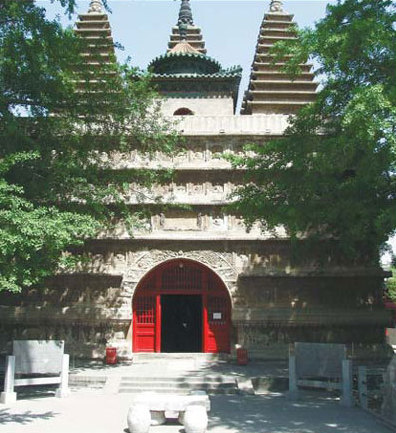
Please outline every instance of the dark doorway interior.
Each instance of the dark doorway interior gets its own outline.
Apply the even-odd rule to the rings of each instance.
[[[185,353],[202,352],[202,296],[196,295],[189,296],[185,295],[161,295],[161,352],[172,353]]]

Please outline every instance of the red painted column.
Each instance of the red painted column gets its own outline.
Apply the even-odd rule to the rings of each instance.
[[[160,354],[161,351],[161,321],[162,323],[161,316],[161,286],[162,274],[162,270],[157,269],[155,277],[155,282],[156,304],[156,312],[155,335],[155,351]]]
[[[155,334],[155,352],[158,352],[157,353],[161,352],[161,300],[161,296],[158,292],[156,295],[156,313]]]
[[[203,334],[202,339],[203,344],[202,351],[207,354],[208,350],[209,327],[208,320],[208,272],[205,268],[202,273],[202,307],[203,318],[202,316],[203,323],[202,330]]]

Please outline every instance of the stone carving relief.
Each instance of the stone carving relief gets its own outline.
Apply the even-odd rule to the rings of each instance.
[[[236,281],[238,276],[238,272],[232,263],[232,253],[228,254],[224,253],[219,253],[212,251],[187,251],[161,250],[153,250],[145,252],[134,253],[131,258],[131,262],[124,278],[123,284],[125,289],[129,289],[137,284],[145,274],[158,265],[168,260],[182,258],[193,260],[207,266],[215,272],[226,282],[231,282],[227,285],[229,289],[234,286],[232,283]]]
[[[267,328],[266,326],[250,325],[238,325],[239,343],[246,347],[256,348],[264,347],[274,343],[275,342],[283,342],[287,341],[286,336],[278,329]]]

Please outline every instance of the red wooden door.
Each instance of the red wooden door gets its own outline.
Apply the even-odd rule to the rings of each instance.
[[[227,353],[230,351],[229,334],[229,301],[223,296],[208,296],[208,305],[207,309],[208,313],[208,325],[207,348],[207,352],[212,353]]]
[[[224,284],[217,275],[205,266],[189,260],[173,260],[157,267],[138,285],[133,303],[133,352],[161,352],[161,295],[175,294],[180,295],[202,295],[202,352],[218,353],[230,351],[230,329],[231,305],[229,296]]]
[[[210,273],[208,277],[207,317],[208,326],[207,343],[207,352],[214,353],[229,353],[230,349],[230,335],[231,313],[231,308],[229,296],[224,287],[224,283],[214,273]]]
[[[134,302],[134,318],[133,341],[133,347],[138,349],[139,352],[155,352],[156,332],[156,295],[151,295],[147,296],[143,294],[135,297]]]

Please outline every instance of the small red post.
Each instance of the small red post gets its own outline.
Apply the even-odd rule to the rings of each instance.
[[[248,354],[247,349],[239,348],[238,347],[236,351],[237,355],[237,364],[240,365],[247,365],[248,363]]]
[[[117,349],[114,347],[107,347],[106,350],[106,364],[111,365],[117,364]]]

